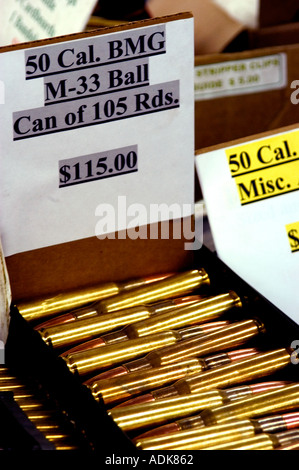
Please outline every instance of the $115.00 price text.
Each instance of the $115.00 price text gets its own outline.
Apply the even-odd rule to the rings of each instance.
[[[125,148],[107,151],[65,160],[59,161],[59,187],[63,187],[87,182],[134,172],[138,171],[138,158],[137,147],[136,145]]]

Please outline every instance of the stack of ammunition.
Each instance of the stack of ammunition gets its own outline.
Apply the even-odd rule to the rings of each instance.
[[[175,274],[164,274],[148,279],[139,279],[121,284],[111,283],[88,290],[72,292],[48,299],[16,305],[22,316],[31,323],[46,344],[64,361],[68,368],[90,391],[95,400],[104,405],[110,417],[139,449],[191,450],[198,449],[278,449],[294,448],[299,440],[299,398],[299,383],[277,379],[277,373],[286,368],[295,367],[295,353],[288,344],[278,348],[264,349],[262,339],[268,332],[267,322],[256,317],[255,312],[249,317],[243,313],[243,298],[233,290],[215,292],[208,274],[203,268]]]
[[[8,367],[0,367],[0,393],[7,393],[12,395],[14,405],[21,417],[24,413],[24,418],[20,425],[26,430],[26,424],[27,418],[33,426],[33,435],[40,435],[41,439],[37,441],[37,448],[55,450],[78,450],[83,444],[81,435],[77,435],[76,431],[71,427],[69,422],[50,399],[33,385],[28,385],[26,381],[17,377]],[[6,442],[7,450],[15,449],[16,443],[12,441]],[[50,442],[50,446],[44,444],[44,442]]]

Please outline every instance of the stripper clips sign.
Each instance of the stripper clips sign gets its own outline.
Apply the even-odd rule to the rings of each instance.
[[[189,216],[192,212],[193,188],[189,186],[194,171],[193,126],[193,112],[194,100],[190,91],[193,87],[193,18],[189,13],[170,17],[133,23],[128,27],[106,29],[102,33],[67,37],[62,41],[49,40],[45,44],[33,43],[33,47],[5,50],[0,55],[1,78],[4,89],[4,101],[1,114],[1,209],[0,224],[5,255],[94,236],[96,223],[95,210],[100,203],[108,203],[117,208],[119,196],[127,196],[127,205],[140,203],[147,209],[150,204],[189,204]],[[115,230],[127,229],[126,220],[123,216]],[[145,218],[140,225],[158,221]],[[176,179],[176,186],[167,183]]]
[[[298,210],[299,204],[299,129],[295,128],[233,146],[197,155],[196,165],[206,204],[216,249],[220,258],[251,285],[295,321],[299,323],[299,301],[297,293],[297,287],[299,275],[299,264],[298,260],[299,248]]]

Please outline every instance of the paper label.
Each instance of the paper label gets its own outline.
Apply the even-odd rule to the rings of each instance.
[[[288,237],[290,248],[292,253],[298,252],[299,250],[299,222],[295,222],[287,225],[286,224],[286,229]]]
[[[238,147],[234,147],[225,151],[227,157],[231,175],[235,182],[238,192],[241,204],[244,205],[294,191],[299,191],[299,132],[286,134],[281,139],[281,136],[272,137],[261,141],[249,143]]]
[[[285,53],[281,53],[272,55],[232,61],[223,62],[200,66],[195,66],[195,101],[219,98],[224,96],[248,94],[283,88],[287,86],[287,58]]]
[[[297,255],[299,244],[299,225],[298,221],[299,191],[298,163],[297,159],[299,136],[299,128],[291,131],[275,133],[268,138],[263,138],[197,155],[196,166],[205,202],[210,225],[217,254],[231,269],[296,322],[299,323],[299,299],[297,294],[299,274],[299,266]]]
[[[170,21],[139,26],[131,29],[8,52],[0,54],[0,78],[4,85],[4,103],[1,108],[0,127],[7,130],[1,136],[0,201],[1,205],[0,224],[3,240],[3,248],[6,255],[94,236],[160,221],[189,216],[194,212],[193,189],[191,182],[194,178],[194,97],[190,90],[193,86],[193,18],[183,18]],[[101,210],[108,203],[115,212],[116,223],[98,224]],[[124,198],[128,212],[118,217],[119,198]],[[152,205],[164,205],[169,211],[153,210]],[[136,213],[136,204],[141,209],[138,217],[129,216]],[[175,203],[180,209],[174,213],[170,209]],[[169,181],[176,181],[176,185],[169,185]]]
[[[2,23],[0,33],[0,46],[2,46],[58,36],[82,31],[86,25],[91,14],[98,0],[10,0],[1,2],[1,17]]]

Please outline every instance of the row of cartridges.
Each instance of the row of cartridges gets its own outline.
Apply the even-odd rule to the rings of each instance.
[[[44,342],[64,360],[68,367],[91,392],[95,400],[103,404],[111,418],[140,450],[172,450],[299,449],[299,382],[277,379],[277,373],[283,369],[297,367],[297,353],[288,344],[276,349],[265,350],[257,340],[267,334],[267,321],[261,321],[253,312],[251,317],[243,314],[243,299],[233,290],[215,293],[208,273],[203,268],[177,273],[170,273],[118,283],[112,282],[51,297],[17,304],[19,312],[41,336]]]

